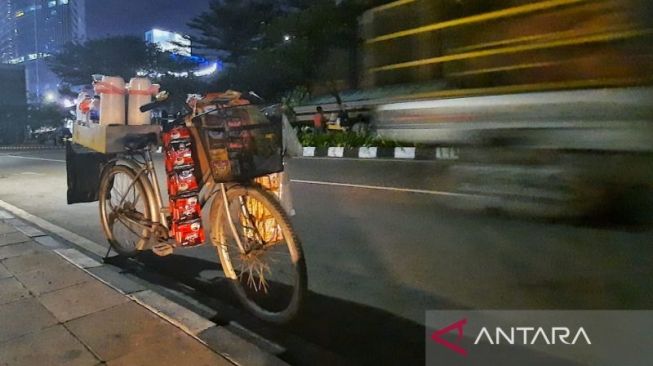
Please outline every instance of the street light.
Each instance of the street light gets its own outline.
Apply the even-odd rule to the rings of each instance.
[[[292,38],[291,35],[287,34],[286,33],[283,37],[283,41],[286,42],[290,42]]]
[[[50,103],[55,101],[56,100],[56,96],[54,92],[46,92],[45,95],[45,101]]]

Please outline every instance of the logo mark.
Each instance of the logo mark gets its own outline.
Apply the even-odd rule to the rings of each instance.
[[[464,318],[443,328],[439,330],[434,331],[431,335],[432,340],[441,345],[462,356],[467,356],[467,350],[456,344],[461,342],[463,337],[463,327],[467,324],[467,320],[468,319]],[[457,335],[455,343],[449,342],[442,337],[443,335],[453,331],[457,329]]]

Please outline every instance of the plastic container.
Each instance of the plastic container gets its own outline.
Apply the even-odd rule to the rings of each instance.
[[[95,83],[95,92],[100,95],[100,125],[125,125],[125,82],[121,77],[103,76],[101,81]]]
[[[76,103],[76,119],[78,122],[87,123],[89,122],[89,113],[91,105],[93,100],[89,97],[87,93],[81,92],[78,96]]]
[[[151,102],[152,100],[152,96],[157,94],[159,90],[159,85],[150,83],[152,82],[147,78],[135,77],[130,80],[128,88],[129,97],[128,112],[128,125],[140,125],[151,124],[151,112],[141,112],[140,107]]]

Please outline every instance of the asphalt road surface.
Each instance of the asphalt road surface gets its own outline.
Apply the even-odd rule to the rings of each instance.
[[[491,309],[653,309],[653,231],[643,228],[542,221],[450,209],[443,202],[464,198],[448,195],[441,187],[438,176],[442,163],[428,162],[358,161],[337,161],[326,159],[296,159],[288,164],[297,215],[293,219],[305,249],[311,294],[302,319],[275,336],[289,344],[300,338],[352,363],[403,363],[407,360],[422,362],[424,341],[423,324],[426,310],[460,308]],[[0,152],[0,199],[105,246],[99,224],[97,203],[66,206],[66,171],[63,151]],[[208,298],[230,296],[216,283],[220,270],[216,253],[209,247],[179,250],[172,256],[160,259],[146,253],[140,260],[145,266],[195,287]],[[250,319],[246,321],[263,333],[274,332]],[[301,363],[301,356],[291,360]]]

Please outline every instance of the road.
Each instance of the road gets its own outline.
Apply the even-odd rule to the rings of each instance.
[[[451,196],[444,190],[438,174],[444,168],[440,162],[409,162],[314,159],[295,159],[288,164],[297,215],[293,219],[303,243],[307,260],[311,298],[303,320],[284,330],[356,363],[370,360],[364,353],[369,349],[384,350],[383,344],[404,346],[403,351],[380,351],[374,356],[381,360],[397,360],[401,357],[423,357],[422,325],[426,309],[466,308],[489,309],[645,309],[653,308],[653,232],[644,228],[573,224],[533,220],[450,209],[446,203],[466,197]],[[66,206],[66,175],[63,151],[0,152],[0,199],[105,246],[98,222],[97,203]],[[223,294],[208,286],[219,271],[216,255],[210,247],[183,250],[168,258],[143,257],[142,261],[149,267],[197,287],[209,297]],[[351,340],[378,338],[376,345],[352,350]]]

